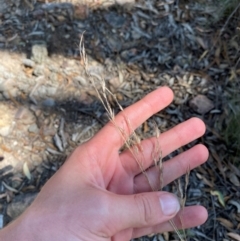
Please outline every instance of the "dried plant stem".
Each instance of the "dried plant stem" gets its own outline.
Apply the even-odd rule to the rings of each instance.
[[[178,179],[178,185],[177,185],[180,198],[180,204],[181,210],[183,210],[185,206],[187,195],[187,190],[189,183],[190,172],[190,168],[189,166],[186,172],[185,177],[184,187],[182,187],[182,184],[180,179]],[[180,239],[182,241],[186,240],[186,236],[187,236],[185,231],[183,221],[181,215],[179,216],[181,225],[183,231],[183,235],[182,235],[178,232],[178,234],[175,229],[175,225],[174,224],[170,222],[175,231]],[[182,236],[183,236],[185,237],[183,238]]]
[[[114,127],[118,130],[127,148],[131,153],[133,157],[137,163],[142,173],[146,178],[152,190],[155,191],[162,190],[163,186],[163,167],[162,152],[159,140],[160,136],[160,132],[158,128],[156,123],[154,123],[155,129],[155,135],[156,139],[153,152],[152,153],[152,159],[158,169],[159,173],[159,187],[154,187],[151,182],[144,167],[144,158],[143,149],[141,144],[141,140],[135,131],[132,127],[129,119],[125,114],[124,110],[114,94],[108,89],[105,82],[103,78],[95,73],[89,71],[88,66],[88,62],[83,41],[83,34],[81,37],[79,46],[80,50],[80,55],[87,75],[97,94],[98,98],[101,102],[105,109],[108,115],[109,120],[113,123]],[[110,105],[108,96],[111,96],[121,111],[128,129],[130,133],[130,137],[123,128],[119,127],[115,121],[115,116],[114,111]],[[178,189],[180,194],[181,204],[181,208],[183,208],[185,204],[186,200],[186,196],[187,188],[189,180],[189,171],[185,178],[185,187],[183,192],[182,187],[180,181]],[[182,236],[172,219],[169,222],[178,236],[180,241],[184,241]],[[99,86],[96,86],[98,82]],[[100,86],[100,90],[97,88]]]
[[[240,2],[235,9],[234,8],[234,12],[233,10],[232,12],[227,19],[227,20],[222,28],[221,28],[219,36],[220,35],[221,35],[227,26],[229,22],[233,16],[237,11],[240,7]]]
[[[186,241],[182,238],[182,234],[180,233],[173,220],[170,220],[169,222],[173,228],[175,232],[178,236],[180,240],[181,241]]]
[[[158,130],[157,126],[155,122],[155,129],[156,141],[154,149],[152,156],[153,161],[154,159],[155,165],[159,170],[159,185],[161,191],[163,187],[163,169],[162,154],[162,150],[161,150],[159,141],[160,133],[159,128]],[[186,176],[185,177],[185,182],[184,191],[183,193],[182,186],[179,178],[178,180],[179,185],[178,189],[180,193],[180,203],[181,209],[183,209],[185,205],[186,199],[186,194],[189,181],[189,179],[190,167],[189,169]],[[173,220],[168,221],[171,225],[173,229],[181,241],[185,241],[186,239],[186,235],[185,230],[183,235],[180,233],[176,225]],[[183,231],[184,229],[182,220],[180,215],[180,220],[182,228]],[[184,239],[183,237],[184,235]]]
[[[109,120],[110,120],[119,132],[127,148],[130,151],[138,165],[141,171],[146,178],[152,190],[155,190],[147,174],[143,164],[144,162],[143,150],[141,144],[141,140],[133,129],[129,120],[127,116],[125,115],[124,110],[113,93],[108,89],[104,80],[102,77],[96,74],[89,71],[88,68],[88,63],[84,45],[83,42],[83,36],[82,34],[80,41],[80,53],[85,69],[86,73],[89,77],[89,79],[95,90],[99,99],[104,107],[108,115]],[[131,134],[130,137],[126,132],[126,131],[117,125],[115,121],[115,115],[113,110],[108,100],[108,96],[111,96],[122,112],[123,116],[124,116],[125,122]],[[101,91],[98,90],[96,83],[100,83]]]
[[[155,189],[158,190],[162,190],[163,186],[163,166],[162,155],[162,151],[161,149],[159,140],[160,136],[160,132],[158,128],[156,123],[154,121],[154,127],[155,131],[154,131],[156,139],[153,152],[152,155],[152,159],[154,162],[156,167],[158,168],[159,172],[159,186]]]

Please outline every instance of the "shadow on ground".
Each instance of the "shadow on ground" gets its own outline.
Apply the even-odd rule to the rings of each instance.
[[[208,19],[203,17],[205,13],[193,8],[189,11],[184,6],[179,6],[173,3],[153,2],[124,6],[116,5],[106,8],[97,8],[93,9],[81,4],[74,5],[70,3],[37,3],[31,8],[23,2],[18,7],[14,4],[6,9],[1,15],[2,24],[0,28],[1,37],[1,41],[0,45],[2,49],[24,52],[31,58],[32,47],[36,44],[41,44],[45,45],[50,56],[54,54],[59,54],[73,58],[79,58],[79,43],[80,37],[84,32],[84,43],[88,54],[94,59],[102,63],[109,58],[115,61],[121,61],[125,63],[134,70],[138,69],[146,71],[149,73],[158,74],[163,71],[170,70],[176,66],[186,70],[200,70],[207,67],[207,63],[199,60],[205,51],[211,47],[215,40],[211,39],[210,34],[217,36],[218,32],[214,34]],[[202,28],[208,26],[206,33]]]

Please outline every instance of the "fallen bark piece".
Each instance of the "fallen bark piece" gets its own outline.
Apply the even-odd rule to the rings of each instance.
[[[210,111],[210,110],[214,108],[214,106],[213,102],[204,95],[198,95],[192,99],[189,103],[189,104],[192,109],[200,114],[205,114]]]

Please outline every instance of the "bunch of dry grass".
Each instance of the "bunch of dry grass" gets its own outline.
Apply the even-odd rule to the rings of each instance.
[[[152,153],[152,160],[155,165],[159,170],[159,187],[154,187],[150,180],[146,171],[144,168],[144,161],[143,148],[141,144],[141,139],[133,128],[128,118],[125,114],[124,109],[118,101],[115,95],[110,91],[105,82],[103,78],[97,74],[89,71],[88,65],[88,61],[83,41],[83,34],[80,40],[80,46],[79,44],[80,51],[80,55],[87,75],[96,92],[98,97],[105,109],[108,115],[109,120],[110,120],[119,132],[123,140],[124,140],[125,146],[131,153],[138,165],[141,171],[144,175],[152,190],[153,191],[157,191],[162,190],[163,186],[163,165],[162,152],[159,140],[160,136],[160,131],[155,122],[154,125],[154,130],[156,143],[155,143],[153,152]],[[109,101],[110,97],[112,99],[122,112],[124,116],[127,126],[131,133],[130,137],[126,134],[124,130],[117,125],[115,121],[115,115],[114,111],[111,106]],[[181,208],[182,209],[184,208],[186,201],[187,188],[189,183],[189,179],[190,169],[186,171],[185,182],[183,185],[179,178],[177,190],[178,189]],[[186,240],[186,235],[182,221],[180,216],[181,225],[183,232],[179,231],[173,220],[170,220],[170,223],[181,241]]]

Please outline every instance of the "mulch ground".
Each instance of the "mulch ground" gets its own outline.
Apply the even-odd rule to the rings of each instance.
[[[52,1],[8,1],[0,0],[0,115],[0,222],[1,228],[15,218],[29,205],[44,184],[57,170],[75,147],[89,139],[108,121],[106,113],[96,95],[85,73],[79,53],[79,39],[84,33],[84,43],[89,61],[89,67],[91,71],[102,76],[123,107],[130,105],[158,86],[169,85],[175,93],[175,99],[169,107],[146,122],[137,132],[143,139],[153,134],[153,119],[157,124],[162,132],[195,115],[206,123],[207,129],[205,136],[165,158],[167,159],[200,142],[209,147],[210,155],[207,163],[191,172],[186,205],[202,204],[208,209],[209,217],[206,223],[200,227],[187,231],[188,240],[240,240],[240,161],[238,143],[235,138],[240,131],[239,125],[232,122],[233,116],[239,116],[240,72],[240,26],[239,9],[230,15],[221,15],[221,6],[202,1],[192,4],[185,3],[180,5],[173,1],[126,1],[127,5],[122,6],[120,0],[115,4],[109,1],[88,1],[80,4],[75,1],[65,3]],[[176,234],[166,233],[138,239],[140,240],[178,240]],[[176,185],[169,185],[166,190],[176,192]],[[110,99],[112,106],[118,111],[116,104]]]

